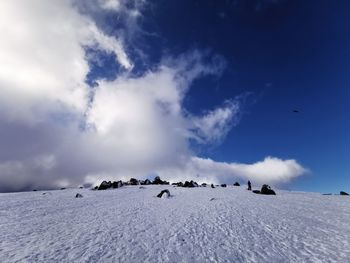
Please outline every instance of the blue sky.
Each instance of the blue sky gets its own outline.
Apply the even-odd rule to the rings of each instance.
[[[298,159],[305,167],[310,169],[311,173],[295,182],[293,189],[312,191],[336,191],[350,186],[349,172],[350,140],[349,112],[350,78],[348,72],[350,64],[350,18],[347,12],[350,4],[346,1],[172,1],[156,1],[147,10],[140,27],[153,34],[142,36],[142,47],[148,51],[149,58],[148,63],[157,63],[164,53],[181,54],[192,48],[207,50],[224,58],[227,64],[223,74],[219,77],[208,76],[194,82],[185,103],[185,107],[192,112],[200,112],[204,109],[213,107],[225,99],[248,93],[240,123],[230,131],[223,143],[214,147],[199,150],[200,155],[223,161],[255,162],[267,155]],[[300,113],[293,113],[294,108]]]
[[[349,102],[350,30],[349,3],[345,1],[238,1],[126,1],[118,0],[64,1],[41,5],[33,0],[32,8],[27,10],[16,1],[4,5],[2,15],[15,25],[12,29],[9,22],[1,26],[11,33],[4,34],[5,44],[0,45],[0,56],[16,61],[23,50],[26,55],[23,64],[10,63],[11,73],[0,67],[0,88],[0,101],[4,102],[1,118],[2,143],[12,145],[13,149],[0,152],[0,169],[4,191],[71,186],[98,182],[103,179],[125,179],[130,175],[141,179],[155,173],[172,180],[194,179],[229,183],[237,180],[243,182],[249,179],[258,184],[266,182],[289,189],[305,191],[335,192],[350,188],[350,145]],[[23,27],[22,19],[10,18],[14,9],[29,19]],[[9,180],[13,173],[23,173],[15,184]],[[28,85],[24,72],[34,69]],[[57,9],[61,15],[50,16],[50,11]],[[46,20],[54,29],[41,26]],[[40,55],[52,51],[46,60]],[[16,49],[5,43],[16,43]],[[50,33],[55,43],[49,43]],[[35,32],[28,38],[26,32]],[[26,28],[20,32],[15,28]]]

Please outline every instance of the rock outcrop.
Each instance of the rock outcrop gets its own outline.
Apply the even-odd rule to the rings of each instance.
[[[272,187],[268,186],[270,185],[264,184],[261,189],[260,193],[264,195],[276,195],[275,191],[270,188]]]
[[[112,184],[111,181],[106,182],[108,181],[103,181],[98,188],[98,190],[105,190],[111,188]]]
[[[159,176],[156,176],[153,182],[152,183],[152,184],[157,185],[169,185],[169,182],[165,181],[162,181]]]
[[[164,196],[168,198],[169,196],[170,198],[170,194],[169,190],[165,189],[166,190],[162,190],[157,196],[159,198],[165,197]]]
[[[184,185],[182,186],[185,187],[190,187],[188,188],[198,187],[198,183],[197,183],[192,180],[190,181],[185,181]]]

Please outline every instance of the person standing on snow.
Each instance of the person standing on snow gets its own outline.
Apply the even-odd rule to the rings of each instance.
[[[248,189],[246,189],[250,191],[251,189],[251,183],[248,179]]]

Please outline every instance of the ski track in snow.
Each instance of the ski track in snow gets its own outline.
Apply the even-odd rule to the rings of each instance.
[[[214,188],[181,188],[170,186],[146,186],[145,190],[130,186],[114,190],[94,191],[83,189],[74,189],[4,194],[0,194],[0,262],[350,262],[350,198],[345,196],[323,196],[319,194],[282,191],[277,191],[277,196],[256,195],[240,187]],[[155,198],[162,189],[169,189],[173,197],[163,199]],[[84,198],[74,198],[77,192],[83,194]]]

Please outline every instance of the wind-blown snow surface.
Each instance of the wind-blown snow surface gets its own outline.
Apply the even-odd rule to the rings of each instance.
[[[144,190],[137,186],[103,191],[93,191],[85,189],[73,189],[58,191],[35,192],[4,194],[0,194],[0,262],[350,262],[350,198],[345,196],[325,196],[315,193],[304,193],[277,191],[277,196],[268,196],[256,195],[240,187],[214,188],[177,188],[170,186],[147,186]],[[173,197],[165,199],[154,197],[163,189],[169,189]],[[77,192],[83,194],[84,198],[74,198]]]

